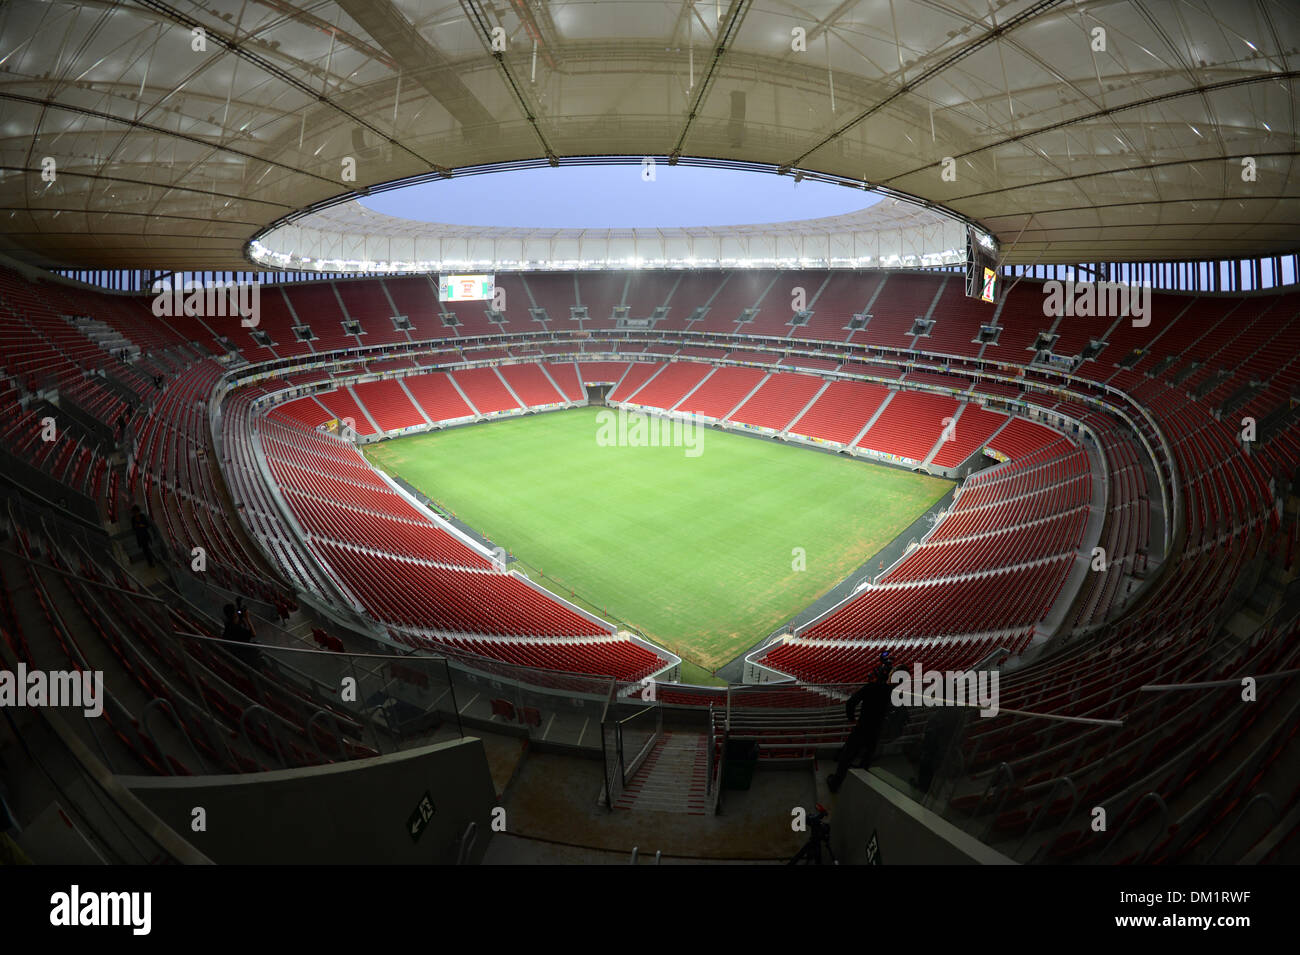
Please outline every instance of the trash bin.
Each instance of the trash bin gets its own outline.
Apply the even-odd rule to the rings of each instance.
[[[751,785],[759,755],[759,743],[752,741],[727,741],[722,784],[725,789],[734,790],[749,790]]]

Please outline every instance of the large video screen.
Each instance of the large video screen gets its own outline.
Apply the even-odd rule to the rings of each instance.
[[[492,300],[495,282],[494,275],[480,274],[471,275],[442,275],[439,280],[440,300],[444,302]]]
[[[998,290],[997,272],[998,260],[996,242],[991,238],[968,228],[967,249],[967,296],[992,303],[996,301]]]

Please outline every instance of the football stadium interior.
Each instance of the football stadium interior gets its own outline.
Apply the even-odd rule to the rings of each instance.
[[[1297,164],[1300,8],[1287,0],[465,0],[8,1],[0,19],[0,858],[44,864],[785,862],[1172,865],[1295,863],[1300,849],[1300,168]],[[568,203],[599,211],[598,173],[658,208],[658,221],[575,225],[526,218],[552,182],[578,183]],[[722,176],[747,215],[704,225],[661,193],[689,175]],[[756,183],[849,201],[834,214],[767,213]]]

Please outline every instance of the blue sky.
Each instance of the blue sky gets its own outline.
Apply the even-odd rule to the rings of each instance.
[[[662,161],[655,163],[653,180],[645,179],[640,165],[566,166],[468,176],[423,184],[362,198],[362,204],[377,212],[424,221],[479,226],[573,228],[637,228],[752,225],[844,214],[870,206],[880,199],[874,193],[810,181],[795,184],[792,177],[766,173],[667,165]]]

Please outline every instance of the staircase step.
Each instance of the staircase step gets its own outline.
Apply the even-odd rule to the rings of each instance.
[[[618,809],[659,811],[701,815],[706,813],[708,807],[707,784],[708,742],[703,734],[665,732],[624,789],[623,793],[614,805]]]

